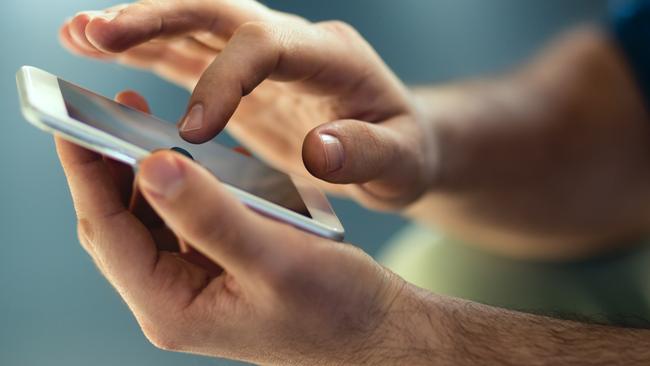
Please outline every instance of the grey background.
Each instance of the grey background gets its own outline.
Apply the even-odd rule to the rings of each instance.
[[[176,120],[185,106],[187,93],[144,73],[73,57],[58,45],[56,34],[62,20],[80,10],[97,9],[112,5],[113,1],[89,0],[3,0],[0,22],[0,104],[2,127],[0,134],[0,336],[0,365],[224,365],[228,362],[158,351],[147,343],[126,307],[97,272],[77,243],[73,212],[62,173],[57,162],[51,138],[25,123],[19,112],[13,73],[23,64],[35,65],[109,96],[126,87],[138,90],[150,99],[155,114],[169,120]],[[593,0],[426,0],[292,1],[268,0],[269,5],[314,19],[342,19],[355,25],[400,76],[409,83],[432,83],[501,70],[528,57],[552,35],[582,20],[599,18],[604,14],[605,2]],[[394,217],[367,212],[348,202],[337,201],[335,205],[348,231],[348,240],[374,253],[403,222]]]

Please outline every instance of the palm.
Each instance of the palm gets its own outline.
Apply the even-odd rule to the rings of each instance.
[[[228,127],[229,131],[242,142],[251,148],[270,162],[283,170],[306,175],[307,173],[302,163],[301,152],[302,141],[308,132],[319,124],[329,121],[332,117],[328,111],[328,106],[321,98],[297,92],[293,86],[267,80],[250,95],[242,100],[241,104]]]

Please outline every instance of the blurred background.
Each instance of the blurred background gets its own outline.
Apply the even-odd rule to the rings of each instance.
[[[234,363],[156,350],[146,341],[127,308],[97,271],[77,242],[74,215],[63,175],[57,161],[51,137],[26,124],[19,111],[14,76],[17,69],[24,64],[34,65],[110,97],[124,88],[136,89],[149,99],[155,115],[174,122],[185,108],[188,94],[148,74],[94,61],[75,58],[60,47],[57,40],[57,29],[65,18],[81,10],[100,9],[117,3],[103,0],[3,0],[0,16],[0,109],[3,113],[0,137],[0,289],[0,365],[182,365],[230,365]],[[313,20],[342,19],[357,27],[402,79],[411,84],[440,83],[480,74],[500,72],[526,59],[555,34],[580,22],[598,20],[604,14],[606,0],[408,0],[304,1],[266,0],[269,6],[299,14]],[[405,224],[400,218],[368,212],[348,202],[336,201],[335,206],[348,232],[347,239],[374,255],[388,239]]]

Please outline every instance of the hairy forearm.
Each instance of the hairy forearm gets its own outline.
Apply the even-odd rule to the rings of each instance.
[[[616,328],[561,320],[498,309],[462,300],[440,297],[408,285],[403,292],[409,294],[396,303],[383,328],[386,338],[378,349],[375,361],[383,364],[436,365],[476,365],[480,364],[503,365],[647,365],[650,361],[650,331],[646,330]]]

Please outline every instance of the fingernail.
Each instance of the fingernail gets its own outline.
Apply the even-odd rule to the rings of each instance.
[[[181,132],[186,132],[195,131],[201,129],[203,122],[203,106],[200,104],[195,104],[191,109],[181,124],[180,129]]]
[[[174,197],[180,189],[183,183],[183,172],[176,159],[168,155],[163,157],[154,157],[144,163],[141,167],[139,179],[139,183],[141,188],[151,194],[160,198],[168,199]]]
[[[328,173],[335,172],[343,167],[344,159],[344,154],[343,147],[339,139],[334,136],[327,134],[319,134],[324,150],[326,161],[326,168]]]

